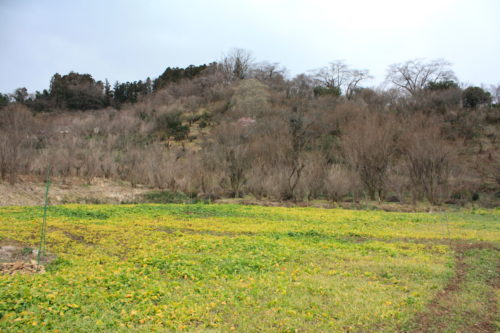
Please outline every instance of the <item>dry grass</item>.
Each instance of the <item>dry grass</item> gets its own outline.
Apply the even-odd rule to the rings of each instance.
[[[89,185],[79,178],[66,178],[65,181],[56,178],[50,189],[50,200],[51,204],[77,203],[101,203],[118,204],[122,203],[133,202],[143,194],[150,190],[146,187],[131,187],[127,182],[119,182],[101,179],[96,179]],[[0,182],[0,206],[31,206],[43,204],[45,187],[44,183],[31,177],[25,177],[24,181],[11,185],[6,182]]]

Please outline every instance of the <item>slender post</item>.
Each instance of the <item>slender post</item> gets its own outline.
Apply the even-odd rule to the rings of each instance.
[[[40,265],[40,261],[43,255],[44,257],[45,253],[45,249],[46,229],[46,222],[48,203],[48,195],[50,184],[50,165],[47,169],[46,179],[45,194],[45,200],[43,212],[43,219],[41,227],[40,236],[40,241],[37,259],[37,265]]]
[[[446,210],[445,208],[444,213],[446,224],[447,234],[449,242],[450,249],[452,246],[452,241],[450,229],[449,223],[448,214]]]

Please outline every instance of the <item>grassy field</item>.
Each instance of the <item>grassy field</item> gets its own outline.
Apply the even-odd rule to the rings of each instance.
[[[48,264],[46,273],[30,275],[0,275],[0,332],[21,331],[86,332],[103,331],[276,332],[434,332],[496,332],[498,325],[500,210],[479,210],[442,213],[391,213],[376,211],[353,211],[338,209],[296,208],[199,204],[195,205],[68,205],[50,207],[48,215],[47,250],[58,258]],[[0,212],[0,245],[12,242],[35,248],[38,242],[42,211],[41,207],[1,207]]]

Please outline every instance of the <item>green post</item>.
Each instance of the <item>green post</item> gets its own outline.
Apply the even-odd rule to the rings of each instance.
[[[47,169],[46,181],[45,192],[45,200],[43,212],[43,219],[41,227],[40,236],[40,241],[38,253],[37,258],[37,265],[41,265],[40,264],[41,257],[45,255],[45,250],[46,228],[46,222],[48,203],[48,195],[50,184],[50,165]]]

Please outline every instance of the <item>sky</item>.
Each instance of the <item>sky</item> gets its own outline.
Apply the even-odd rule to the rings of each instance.
[[[9,93],[20,87],[26,87],[31,92],[48,88],[51,78],[55,73],[66,74],[71,71],[91,74],[95,79],[124,82],[157,77],[168,67],[196,65],[217,61],[233,47],[250,50],[257,61],[277,62],[286,67],[290,76],[320,68],[335,60],[343,60],[353,69],[368,69],[375,78],[365,85],[376,86],[383,82],[388,65],[418,58],[430,59],[443,58],[452,63],[452,67],[460,81],[469,85],[500,84],[500,1],[496,0],[342,0],[184,0],[180,1],[160,0],[131,1],[127,0],[0,0],[0,92]]]

